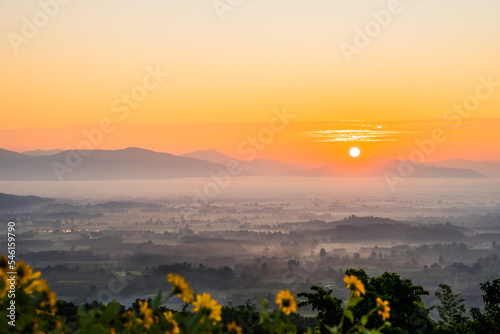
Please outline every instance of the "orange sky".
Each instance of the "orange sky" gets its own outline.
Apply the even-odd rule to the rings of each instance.
[[[57,8],[42,9],[38,1],[0,1],[0,92],[0,148],[21,151],[36,149],[75,148],[85,140],[82,130],[98,129],[102,119],[109,119],[115,126],[94,149],[113,149],[135,146],[171,153],[183,153],[199,149],[216,149],[240,158],[252,156],[242,143],[269,126],[274,110],[285,108],[295,116],[255,157],[303,162],[320,163],[346,159],[349,146],[359,146],[364,156],[408,157],[416,148],[415,140],[425,141],[437,127],[445,130],[447,137],[427,159],[467,158],[477,160],[500,160],[500,86],[495,86],[500,80],[500,19],[500,2],[492,0],[478,2],[436,1],[401,1],[397,11],[391,14],[389,22],[370,38],[369,43],[347,59],[341,48],[346,43],[356,47],[356,31],[374,23],[374,13],[387,13],[389,1],[325,1],[312,3],[296,0],[262,1],[244,1],[221,19],[210,1],[162,1],[158,0],[106,2],[91,0],[70,2]],[[453,110],[455,104],[474,103],[474,97],[479,103],[470,112]],[[127,101],[127,96],[141,97]]]

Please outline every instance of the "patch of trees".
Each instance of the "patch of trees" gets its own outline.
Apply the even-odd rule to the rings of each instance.
[[[461,232],[449,228],[441,227],[414,226],[402,224],[377,224],[379,223],[362,226],[344,225],[340,225],[333,229],[329,229],[315,232],[307,233],[316,236],[330,236],[332,241],[366,241],[389,240],[399,240],[412,242],[453,241],[465,239],[465,235]]]
[[[55,250],[53,251],[29,252],[22,255],[23,259],[28,262],[41,261],[71,262],[77,262],[82,261],[82,262],[105,261],[110,260],[110,255],[102,255],[94,254],[93,252],[85,250],[75,251],[71,252],[67,251],[59,251]]]

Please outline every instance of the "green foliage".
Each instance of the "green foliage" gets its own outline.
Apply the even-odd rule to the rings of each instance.
[[[297,296],[306,298],[298,306],[311,306],[317,313],[316,319],[302,317],[296,313],[295,299],[288,290],[283,290],[276,295],[277,311],[268,300],[262,300],[260,310],[248,301],[245,305],[223,307],[207,294],[199,295],[193,300],[192,291],[182,277],[173,284],[172,292],[164,299],[161,288],[155,298],[147,300],[138,300],[128,309],[114,301],[108,304],[95,302],[77,307],[71,303],[55,299],[55,294],[50,290],[46,281],[38,278],[41,274],[22,262],[17,265],[18,278],[15,284],[16,290],[15,303],[16,327],[9,327],[7,317],[10,312],[7,308],[12,298],[7,295],[9,283],[6,267],[6,258],[0,257],[0,333],[87,333],[91,334],[110,333],[134,334],[139,333],[287,333],[329,334],[362,333],[369,334],[406,333],[411,334],[500,333],[500,279],[480,284],[485,305],[483,314],[478,308],[471,309],[472,322],[466,316],[464,301],[459,294],[454,294],[450,286],[440,283],[441,291],[434,293],[440,303],[432,308],[438,311],[440,319],[436,325],[429,317],[429,310],[424,307],[420,296],[428,294],[421,286],[414,286],[410,280],[402,279],[395,273],[385,273],[378,277],[369,277],[363,269],[348,269],[344,280],[350,292],[346,302],[332,296],[333,290],[326,290],[318,286],[311,286],[311,293],[302,293]],[[179,304],[184,306],[182,312],[172,312],[163,306],[168,299],[180,297]]]
[[[460,294],[453,294],[452,289],[449,285],[443,284],[438,285],[442,290],[442,292],[435,292],[435,296],[439,299],[439,305],[432,306],[431,309],[437,309],[440,319],[438,323],[442,326],[453,327],[457,324],[462,324],[468,321],[466,317],[465,318],[466,311],[464,302],[466,301],[462,298],[460,298]]]
[[[293,334],[297,333],[297,327],[292,323],[288,317],[282,317],[282,312],[273,312],[269,310],[269,306],[267,301],[261,298],[261,307],[260,311],[259,324],[263,329],[264,333],[288,333]]]
[[[370,279],[369,290],[373,289],[374,293],[384,300],[388,300],[393,310],[391,313],[391,322],[393,326],[393,331],[401,330],[405,330],[412,334],[424,333],[434,327],[429,316],[429,311],[425,308],[421,299],[422,295],[430,294],[420,286],[414,286],[410,279],[401,279],[399,275],[387,272],[379,277]],[[389,333],[392,331],[386,331]]]
[[[363,269],[351,269],[346,270],[346,275],[355,275],[365,284],[366,292],[366,296],[364,300],[358,304],[354,313],[356,319],[360,319],[363,314],[366,314],[375,301],[377,297],[388,301],[391,308],[391,328],[384,329],[384,333],[400,333],[404,331],[411,334],[425,333],[431,331],[434,326],[432,321],[429,316],[429,311],[424,307],[421,296],[430,294],[420,286],[414,286],[410,280],[406,279],[401,279],[398,274],[386,272],[378,277],[370,278]],[[381,325],[380,317],[372,316],[369,320],[377,326]]]
[[[222,308],[222,322],[227,324],[233,321],[240,327],[241,327],[244,333],[264,334],[266,332],[263,326],[259,324],[260,314],[256,305],[247,300],[247,302],[243,305],[234,306],[230,303]],[[305,317],[295,313],[293,313],[288,316],[282,313],[279,314],[281,320],[285,320],[285,318],[289,318],[296,328],[298,333],[306,333],[308,328],[314,328],[318,323],[313,317]]]
[[[297,296],[306,297],[307,301],[300,303],[298,307],[309,305],[319,312],[317,318],[320,323],[320,330],[321,334],[329,332],[325,328],[339,322],[343,314],[352,324],[359,322],[369,324],[373,327],[380,327],[384,323],[377,313],[370,313],[376,303],[377,298],[388,301],[391,308],[390,321],[392,326],[384,329],[384,333],[400,333],[404,331],[410,334],[426,333],[432,332],[434,325],[429,316],[429,310],[424,307],[420,296],[429,294],[420,286],[414,286],[410,280],[402,279],[395,273],[385,273],[379,277],[370,278],[363,269],[351,269],[345,271],[346,276],[354,275],[364,284],[366,291],[364,298],[357,299],[352,298],[347,305],[347,309],[342,311],[341,300],[330,296],[332,290],[327,291],[320,287],[314,286],[310,288],[317,293],[302,293]]]
[[[342,307],[342,300],[331,296],[332,290],[325,290],[317,285],[310,288],[317,293],[302,293],[297,296],[302,297],[307,297],[306,301],[299,303],[298,307],[312,306],[312,309],[318,311],[318,317],[319,325],[316,332],[337,334],[358,332],[375,334],[382,333],[383,329],[390,326],[389,322],[380,320],[377,322],[368,320],[373,316],[379,318],[383,314],[389,316],[389,309],[385,309],[379,304],[382,300],[378,301],[374,300],[370,307],[363,312],[359,317],[354,314],[359,312],[358,305],[364,303],[367,307],[370,303],[363,297],[365,286],[367,279],[366,273],[359,272],[361,279],[350,273],[345,277],[346,286],[350,292],[349,297],[346,302],[344,307]],[[369,329],[368,326],[373,327],[376,322],[378,328]]]
[[[311,289],[317,293],[300,293],[296,296],[308,298],[307,300],[299,303],[297,307],[312,306],[313,311],[319,312],[316,318],[318,320],[320,327],[320,333],[322,334],[329,333],[325,326],[329,326],[331,327],[340,322],[342,315],[342,300],[331,296],[332,290],[326,290],[321,287],[316,286],[312,286]]]
[[[471,327],[474,333],[500,333],[500,279],[497,279],[491,282],[480,283],[480,287],[483,292],[483,300],[485,304],[484,309],[484,313],[481,313],[479,309],[475,308],[471,308],[471,313],[473,320]]]

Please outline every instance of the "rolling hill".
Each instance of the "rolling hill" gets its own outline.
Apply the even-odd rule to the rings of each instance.
[[[48,156],[39,156],[31,157],[13,152],[3,150],[0,154],[0,180],[39,180],[48,181],[59,180],[57,173],[65,180],[105,180],[128,179],[155,179],[189,177],[209,177],[211,172],[215,173],[222,170],[226,170],[226,166],[192,158],[176,156],[168,153],[160,153],[138,148],[128,148],[120,150],[67,151]],[[243,171],[242,175],[246,175]]]
[[[54,202],[54,200],[49,198],[44,198],[36,196],[20,196],[8,194],[0,193],[0,210],[10,210],[16,208],[27,206],[47,204]]]

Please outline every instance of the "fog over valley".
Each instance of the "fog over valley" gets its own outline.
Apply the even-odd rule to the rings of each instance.
[[[227,184],[210,177],[148,180],[74,181],[0,181],[1,221],[15,220],[18,234],[17,251],[19,257],[30,263],[46,277],[59,298],[77,303],[93,299],[106,302],[113,298],[128,306],[138,297],[153,296],[169,272],[184,274],[196,291],[208,291],[222,303],[244,303],[248,299],[258,303],[258,297],[284,284],[294,293],[307,291],[311,285],[335,287],[333,294],[341,298],[343,272],[348,268],[363,268],[371,275],[379,275],[386,271],[396,272],[432,293],[423,299],[429,306],[436,301],[433,292],[438,291],[438,282],[447,282],[465,298],[467,307],[481,306],[481,291],[477,284],[496,276],[500,268],[499,254],[500,230],[500,179],[405,179],[392,191],[383,177],[375,178],[289,177],[238,176],[229,178]],[[119,278],[121,283],[112,290],[109,285]]]

